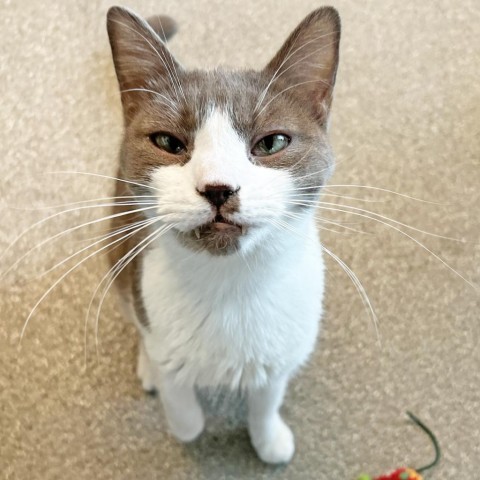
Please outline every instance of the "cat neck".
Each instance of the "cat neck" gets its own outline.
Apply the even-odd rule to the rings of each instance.
[[[233,272],[238,273],[242,271],[249,275],[259,270],[264,270],[272,264],[285,263],[294,265],[298,256],[303,254],[313,248],[317,249],[319,245],[319,235],[315,220],[314,212],[305,212],[296,219],[289,221],[288,229],[280,226],[275,230],[268,229],[259,243],[258,238],[253,248],[249,248],[248,242],[236,252],[226,255],[213,255],[206,251],[193,252],[178,241],[176,232],[172,230],[153,242],[150,249],[158,250],[168,262],[170,268],[182,270],[192,268],[205,273],[209,272],[215,274]]]

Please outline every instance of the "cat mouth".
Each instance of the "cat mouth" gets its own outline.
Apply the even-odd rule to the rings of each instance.
[[[221,215],[216,215],[213,220],[194,229],[193,232],[197,239],[201,239],[210,236],[215,236],[238,237],[245,234],[247,230],[247,226],[237,224],[232,221],[227,219]]]

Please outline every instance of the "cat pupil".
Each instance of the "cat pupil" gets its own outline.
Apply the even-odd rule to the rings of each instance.
[[[270,136],[269,136],[264,139],[264,143],[267,151],[271,151],[274,144],[274,136],[272,135]]]
[[[289,142],[289,138],[282,134],[273,134],[265,137],[257,144],[259,148],[264,154],[269,155],[276,153],[282,150],[287,146]]]
[[[152,136],[151,138],[154,144],[161,149],[169,153],[177,154],[182,152],[185,148],[182,142],[173,136],[167,134],[157,133]]]
[[[176,153],[181,150],[181,147],[178,141],[177,142],[175,138],[169,137],[168,141],[170,149]]]

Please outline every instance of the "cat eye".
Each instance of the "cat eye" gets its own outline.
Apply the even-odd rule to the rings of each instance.
[[[288,136],[283,134],[275,133],[266,136],[256,143],[252,150],[252,153],[257,156],[267,156],[272,155],[286,148],[289,144],[291,140]]]
[[[150,135],[150,139],[155,146],[171,154],[177,155],[185,151],[186,147],[179,139],[167,133],[158,132]]]

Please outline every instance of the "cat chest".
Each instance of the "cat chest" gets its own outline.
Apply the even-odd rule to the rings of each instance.
[[[203,385],[222,384],[237,386],[244,384],[263,384],[270,375],[280,374],[288,366],[304,363],[314,344],[321,312],[321,299],[323,291],[323,279],[319,278],[302,288],[294,283],[275,281],[264,278],[257,282],[253,279],[244,285],[220,281],[216,284],[210,279],[204,278],[194,282],[173,272],[159,271],[157,263],[153,263],[154,258],[147,258],[144,264],[142,280],[142,293],[150,324],[145,339],[149,353],[164,371],[177,375],[181,381]]]
[[[202,385],[228,385],[232,387],[255,384],[263,384],[270,376],[285,373],[288,366],[302,364],[313,347],[316,335],[319,314],[310,316],[307,321],[296,322],[296,317],[272,305],[255,308],[244,299],[242,300],[209,305],[203,302],[194,302],[190,305],[177,305],[177,309],[160,310],[154,302],[148,302],[148,309],[151,320],[151,331],[147,339],[150,349],[159,365],[166,372],[175,374],[180,381]]]

